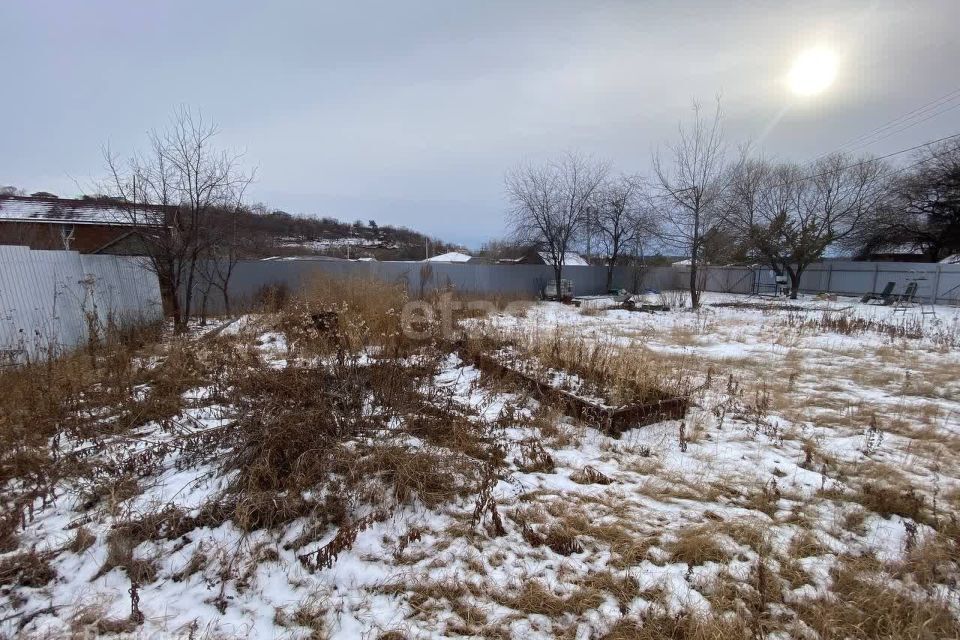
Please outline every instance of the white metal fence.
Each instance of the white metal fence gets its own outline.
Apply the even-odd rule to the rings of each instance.
[[[233,311],[243,309],[262,288],[274,285],[285,285],[292,291],[302,290],[318,274],[355,278],[367,278],[404,283],[412,296],[436,289],[451,288],[463,293],[514,295],[524,297],[533,297],[554,277],[550,266],[399,262],[366,262],[311,260],[279,260],[274,261],[242,261],[236,265],[229,289]],[[956,304],[960,299],[960,265],[912,263],[837,261],[813,264],[802,276],[800,289],[804,293],[829,292],[856,296],[882,290],[889,281],[895,282],[895,293],[902,293],[910,280],[918,283],[918,296],[929,303]],[[710,267],[705,270],[705,291],[749,294],[773,292],[774,275],[768,267]],[[612,287],[631,291],[685,289],[689,282],[689,267],[659,266],[642,268],[616,267]],[[564,278],[572,279],[576,295],[600,294],[606,291],[606,268],[599,266],[564,267]],[[210,314],[223,312],[222,297],[215,288],[206,287],[201,277],[196,283],[193,297],[195,309],[200,309],[204,295],[208,296],[206,308]]]
[[[76,252],[31,250],[21,246],[0,246],[0,364],[16,363],[44,357],[86,343],[92,331],[101,332],[110,325],[125,326],[129,324],[162,320],[163,314],[159,283],[155,274],[146,268],[142,258],[102,255],[82,255]]]
[[[141,258],[81,254],[65,251],[35,251],[20,246],[0,246],[0,364],[37,358],[86,343],[92,331],[102,332],[107,326],[156,321],[164,317],[158,280]],[[379,279],[404,283],[413,295],[434,289],[451,287],[465,293],[532,296],[554,276],[550,267],[531,265],[501,265],[398,262],[370,263],[365,262],[292,260],[288,261],[244,261],[237,265],[229,288],[235,311],[242,309],[262,287],[284,283],[294,291],[303,288],[316,274]],[[918,283],[918,295],[927,302],[956,305],[960,300],[960,266],[919,263],[879,263],[838,261],[814,264],[801,276],[802,293],[830,292],[855,296],[882,290],[888,282],[895,282],[895,293],[902,292],[910,281]],[[711,267],[706,270],[706,290],[733,293],[771,292],[774,278],[768,267]],[[617,267],[612,286],[630,290],[686,288],[689,276],[688,268],[667,266],[638,269]],[[577,295],[601,293],[606,289],[606,270],[602,267],[566,267],[563,276],[572,280]],[[207,306],[208,313],[223,312],[222,298],[214,290]],[[195,310],[200,308],[200,296],[195,294]]]
[[[881,291],[889,281],[894,283],[894,293],[903,293],[910,282],[917,282],[917,296],[925,302],[939,304],[957,304],[960,300],[960,265],[924,263],[831,261],[813,264],[801,275],[800,290],[804,293],[815,293],[826,292],[844,295],[860,296],[865,293]],[[774,275],[768,267],[708,267],[706,275],[705,290],[734,293],[772,293],[774,284]],[[659,267],[654,269],[663,280],[663,270],[672,270],[676,273],[675,287],[685,287],[689,280],[689,267]]]
[[[532,299],[554,276],[552,267],[542,265],[508,265],[411,262],[362,262],[339,260],[271,260],[267,261],[241,261],[235,266],[229,287],[232,311],[242,309],[265,287],[284,285],[292,291],[303,290],[318,275],[362,279],[373,279],[403,284],[413,297],[432,291],[450,288],[466,294],[515,296]],[[563,268],[563,278],[572,280],[576,295],[600,294],[606,291],[606,268],[601,266],[568,266]],[[223,311],[223,298],[217,289],[208,287],[202,277],[198,275],[193,294],[193,309],[201,308],[204,295],[208,296],[206,308],[212,315]],[[614,272],[613,287],[630,288],[631,270],[619,266]]]

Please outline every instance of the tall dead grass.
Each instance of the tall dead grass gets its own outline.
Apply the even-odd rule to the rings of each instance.
[[[472,351],[489,353],[500,350],[502,359],[506,360],[518,369],[539,379],[550,380],[561,374],[559,383],[561,388],[573,391],[578,395],[600,397],[613,406],[657,401],[668,397],[688,395],[693,387],[693,379],[686,368],[652,353],[639,344],[624,345],[596,339],[571,329],[557,326],[547,330],[522,330],[494,331],[470,337]]]
[[[39,499],[45,503],[54,485],[62,478],[81,473],[87,468],[82,460],[65,458],[58,447],[62,438],[82,442],[96,439],[112,428],[101,418],[132,402],[135,388],[147,367],[136,355],[156,342],[161,334],[160,326],[147,326],[140,329],[111,332],[89,347],[42,361],[0,370],[0,465],[0,504],[3,508],[0,518],[0,550],[12,544],[12,536],[23,516],[23,510]],[[15,490],[6,490],[13,480],[17,481]]]

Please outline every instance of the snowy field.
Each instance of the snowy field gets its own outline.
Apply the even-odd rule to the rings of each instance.
[[[488,379],[459,352],[403,355],[404,367],[429,369],[415,384],[431,408],[442,408],[441,426],[418,427],[409,415],[377,408],[384,395],[359,403],[358,415],[378,420],[376,429],[342,431],[335,445],[350,462],[328,472],[344,482],[273,493],[267,507],[248,498],[254,484],[267,481],[251,474],[266,433],[244,440],[255,416],[268,423],[310,386],[292,377],[278,399],[265,389],[287,371],[309,371],[311,355],[302,353],[292,332],[268,318],[249,317],[139,357],[132,402],[157,393],[165,378],[149,373],[179,357],[194,357],[174,410],[157,418],[88,405],[90,390],[76,408],[98,432],[67,427],[48,442],[52,466],[83,460],[84,471],[58,475],[40,492],[44,479],[4,473],[3,505],[18,516],[13,538],[0,555],[0,637],[55,638],[90,632],[138,637],[500,638],[957,637],[960,633],[960,313],[953,307],[898,312],[848,299],[787,301],[707,293],[703,310],[650,313],[539,303],[522,316],[496,315],[464,322],[468,343],[508,343],[546,357],[564,350],[628,371],[642,371],[691,395],[687,417],[629,430],[616,438],[574,421],[521,387]],[[330,451],[301,446],[287,471],[294,477]],[[231,372],[263,365],[254,383],[236,381]],[[363,367],[383,353],[368,349],[353,364]]]

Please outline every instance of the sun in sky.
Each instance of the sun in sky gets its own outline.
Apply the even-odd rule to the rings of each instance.
[[[791,91],[796,95],[802,97],[814,96],[822,93],[832,85],[837,75],[838,60],[835,52],[826,47],[819,46],[802,51],[795,59],[787,77],[787,83]]]

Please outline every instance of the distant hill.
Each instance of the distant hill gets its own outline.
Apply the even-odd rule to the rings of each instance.
[[[349,258],[371,257],[381,260],[421,260],[425,258],[428,242],[431,256],[460,248],[460,247],[406,228],[389,225],[379,225],[372,220],[366,222],[359,220],[353,223],[343,222],[331,217],[318,218],[292,214],[282,211],[266,211],[263,206],[241,213],[239,221],[240,228],[261,240],[259,250],[270,256],[321,255]]]
[[[247,257],[323,255],[347,258],[371,257],[380,260],[422,260],[427,257],[427,249],[429,244],[429,255],[433,256],[463,248],[403,227],[377,224],[374,220],[345,222],[329,217],[315,217],[291,214],[280,210],[270,210],[266,205],[258,204],[242,210],[238,218],[239,231],[254,241],[243,244]],[[120,202],[105,195],[80,195],[79,200],[107,203]],[[13,186],[0,186],[0,196],[26,196],[24,191]],[[36,192],[31,196],[57,199],[57,195],[47,192]]]

